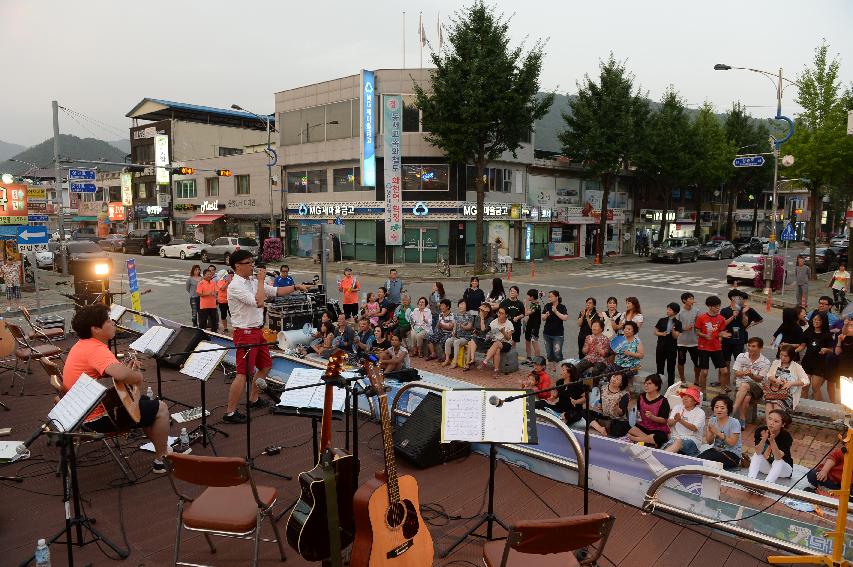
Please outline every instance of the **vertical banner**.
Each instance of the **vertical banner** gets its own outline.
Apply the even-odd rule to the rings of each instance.
[[[375,140],[375,127],[376,123],[375,102],[375,78],[374,71],[362,70],[361,79],[361,96],[362,102],[361,125],[362,140],[360,145],[361,163],[361,185],[365,187],[376,187]]]
[[[134,258],[127,260],[127,269],[129,288],[131,292],[131,307],[134,311],[141,312],[141,295],[139,290],[135,262]],[[141,325],[145,322],[142,317],[138,314],[134,316],[135,322]]]
[[[159,185],[169,185],[170,181],[169,162],[169,140],[167,135],[158,135],[154,136],[155,154],[156,183]]]
[[[132,181],[132,173],[126,172],[121,174],[121,197],[122,205],[129,208],[133,204]]]
[[[383,137],[384,179],[385,211],[384,215],[385,225],[385,245],[403,245],[402,208],[402,186],[401,156],[402,106],[402,97],[398,95],[388,95],[382,97],[383,113]]]

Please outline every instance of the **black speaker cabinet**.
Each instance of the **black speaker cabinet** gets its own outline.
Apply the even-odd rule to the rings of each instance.
[[[175,356],[165,356],[175,353],[187,353],[195,349],[198,344],[209,337],[207,334],[199,328],[182,326],[177,332],[170,343],[167,346],[160,361],[163,366],[173,368],[180,368],[189,356],[189,354],[183,354]]]
[[[468,456],[470,452],[470,444],[466,442],[453,442],[445,444],[440,444],[441,396],[431,391],[421,402],[402,426],[396,428],[393,434],[394,449],[400,455],[419,468],[423,469],[458,458]]]

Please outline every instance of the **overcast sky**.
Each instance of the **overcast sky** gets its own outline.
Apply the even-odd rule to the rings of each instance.
[[[395,68],[402,65],[404,29],[406,66],[419,66],[418,17],[422,10],[428,40],[436,45],[436,23],[439,12],[443,20],[463,4],[444,0],[421,2],[376,0],[364,2],[327,1],[121,0],[0,0],[0,48],[4,85],[0,115],[0,140],[31,146],[51,136],[51,99],[108,126],[81,119],[82,126],[63,113],[60,117],[61,132],[109,139],[128,138],[126,113],[145,96],[222,107],[237,103],[258,113],[271,112],[276,91],[356,73],[363,68]],[[493,0],[498,9],[514,15],[510,29],[516,42],[541,38],[549,40],[542,78],[542,89],[572,94],[584,73],[596,73],[598,62],[610,52],[627,61],[639,84],[655,100],[672,83],[691,105],[708,100],[723,111],[737,100],[751,106],[755,116],[773,116],[775,91],[768,79],[743,71],[713,72],[713,64],[720,62],[774,71],[780,66],[793,78],[812,60],[814,48],[825,38],[834,54],[842,55],[842,81],[853,81],[853,2],[845,0],[814,1],[786,0],[745,2],[725,1],[529,1]],[[794,114],[793,89],[787,89],[782,111]]]

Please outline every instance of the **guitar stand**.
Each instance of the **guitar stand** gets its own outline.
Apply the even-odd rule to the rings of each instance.
[[[67,549],[68,563],[70,567],[74,565],[73,546],[82,547],[91,543],[101,542],[107,546],[122,559],[126,559],[129,555],[129,551],[122,548],[108,539],[92,525],[97,521],[85,515],[81,510],[76,457],[74,442],[74,437],[93,437],[93,434],[79,433],[63,433],[47,432],[48,436],[53,437],[61,448],[60,457],[60,464],[63,488],[63,500],[65,508],[65,527],[46,541],[48,546],[54,543],[65,543]],[[35,560],[34,555],[19,565],[25,567]],[[92,538],[87,540],[84,536],[84,529],[87,537]],[[76,543],[73,536],[76,531]],[[58,541],[64,536],[64,542]],[[71,515],[73,503],[73,518]]]
[[[191,437],[196,432],[201,432],[202,445],[205,449],[209,443],[213,451],[214,455],[218,456],[213,440],[213,433],[219,433],[225,437],[229,437],[228,433],[212,425],[208,425],[206,411],[206,380],[200,380],[201,396],[201,424],[188,433]]]
[[[489,443],[489,458],[488,501],[488,505],[486,513],[480,515],[480,520],[440,554],[442,558],[447,557],[455,548],[461,544],[469,537],[478,537],[486,539],[490,541],[493,540],[493,526],[495,522],[509,532],[509,527],[494,512],[494,492],[495,474],[497,463],[496,443]],[[475,533],[483,524],[486,524],[486,536]]]

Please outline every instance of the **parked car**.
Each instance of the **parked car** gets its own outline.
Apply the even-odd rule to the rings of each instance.
[[[842,246],[847,247],[849,243],[849,236],[845,234],[843,235],[836,236],[830,239],[830,246]]]
[[[171,241],[171,236],[167,231],[151,229],[138,229],[132,231],[127,235],[122,252],[127,254],[134,253],[138,253],[144,256],[148,254],[158,254],[162,245],[167,244]]]
[[[89,241],[96,242],[100,240],[100,238],[95,227],[82,227],[75,230],[71,232],[71,240],[80,241]]]
[[[737,237],[732,240],[737,255],[747,253],[747,249],[750,241],[750,237]]]
[[[194,240],[190,241],[178,239],[172,239],[168,245],[163,245],[160,249],[160,256],[164,258],[171,257],[178,257],[183,259],[196,257],[200,255],[204,243]]]
[[[101,279],[96,276],[104,275],[94,273],[94,265],[109,265],[108,273],[112,273],[112,260],[108,253],[100,248],[96,242],[85,241],[69,241],[66,245],[68,258],[69,272],[77,277],[78,275],[85,276],[90,276],[94,279]],[[54,270],[59,271],[60,254],[54,253]]]
[[[695,262],[699,257],[699,243],[696,238],[688,237],[682,238],[669,238],[664,241],[660,247],[656,247],[652,249],[651,256],[652,261],[666,260],[678,263],[685,261]]]
[[[203,245],[200,253],[202,262],[208,263],[213,259],[221,259],[228,265],[231,254],[238,250],[243,249],[250,251],[253,255],[257,255],[259,247],[257,242],[254,238],[240,237],[218,237],[210,244]]]
[[[736,254],[735,247],[730,241],[724,240],[712,240],[701,246],[699,254],[701,258],[716,259],[718,260],[724,258],[734,258]]]
[[[123,249],[126,235],[120,234],[109,234],[107,237],[98,241],[98,245],[104,250],[115,252],[121,251]]]
[[[726,280],[728,284],[732,284],[738,281],[745,281],[752,282],[756,274],[756,270],[760,269],[763,265],[761,255],[751,254],[745,254],[735,258],[727,265],[726,276]]]
[[[839,257],[835,250],[825,247],[815,249],[815,267],[817,272],[822,272],[833,271],[838,267]],[[807,265],[811,265],[811,255],[808,253],[803,255],[804,258]]]
[[[38,268],[47,269],[53,269],[54,261],[54,252],[52,248],[47,249],[49,250],[45,250],[34,252],[36,264]],[[29,254],[24,254],[25,262],[29,263]]]

